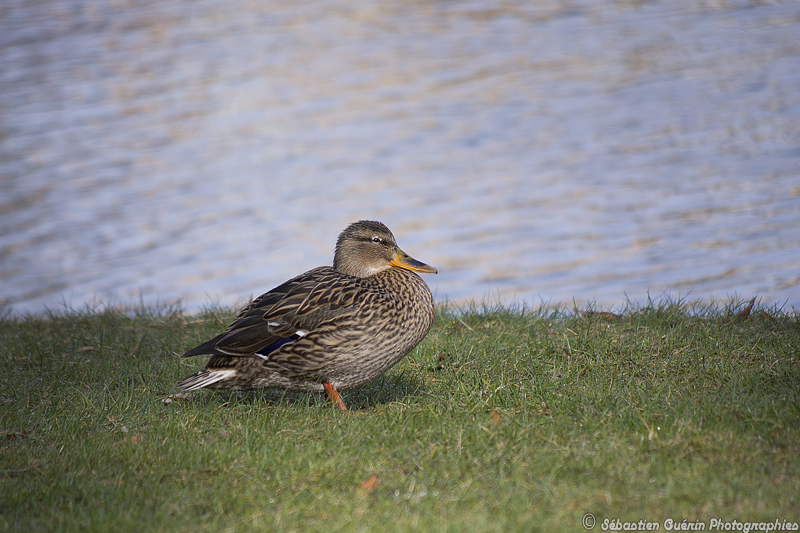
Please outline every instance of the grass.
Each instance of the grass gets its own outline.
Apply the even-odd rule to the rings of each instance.
[[[403,362],[370,385],[342,394],[352,411],[343,414],[313,394],[287,394],[279,391],[179,393],[173,384],[204,363],[201,359],[182,361],[177,354],[219,332],[234,317],[234,310],[212,309],[193,317],[174,310],[65,312],[44,317],[7,317],[0,321],[0,415],[0,530],[31,531],[581,531],[584,513],[594,513],[598,531],[604,519],[661,521],[686,519],[708,523],[710,519],[798,522],[800,505],[800,323],[797,312],[756,308],[745,319],[740,302],[702,308],[685,302],[663,301],[625,308],[618,316],[502,307],[440,308],[430,335]]]

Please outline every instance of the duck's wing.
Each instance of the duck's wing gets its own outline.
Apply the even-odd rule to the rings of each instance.
[[[186,352],[183,357],[205,354],[231,356],[268,355],[282,346],[301,338],[325,322],[354,313],[359,303],[365,297],[365,289],[358,279],[338,273],[329,267],[319,267],[294,278],[257,298],[241,311],[224,333]]]

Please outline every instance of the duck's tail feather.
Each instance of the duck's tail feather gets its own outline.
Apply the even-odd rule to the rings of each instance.
[[[177,383],[177,387],[190,391],[202,388],[220,388],[213,386],[219,382],[227,380],[236,375],[237,371],[234,369],[223,369],[215,370],[203,369],[183,379]]]

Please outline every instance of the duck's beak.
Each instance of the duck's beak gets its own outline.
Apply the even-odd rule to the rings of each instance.
[[[437,269],[421,262],[413,258],[404,252],[398,247],[396,255],[389,263],[392,266],[402,268],[413,271],[423,273],[438,273]]]

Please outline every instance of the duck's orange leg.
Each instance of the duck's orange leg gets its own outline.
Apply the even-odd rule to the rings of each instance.
[[[335,389],[332,384],[323,381],[323,385],[325,393],[331,402],[339,406],[343,411],[348,411],[344,403],[341,399],[338,393]]]

